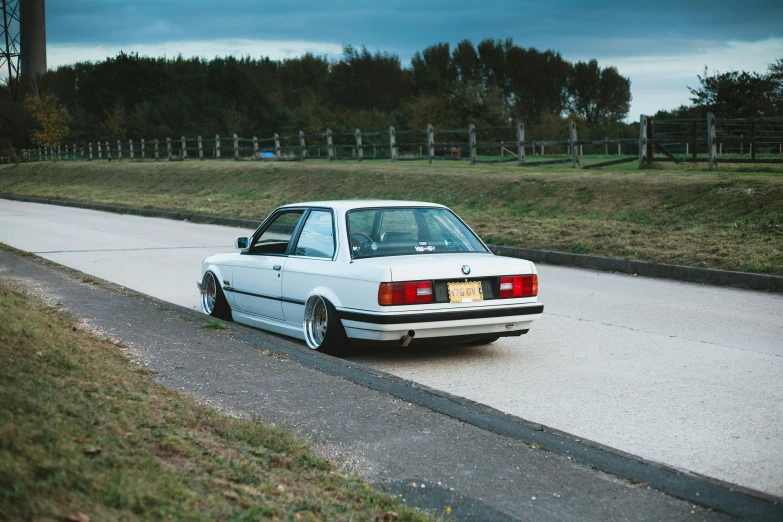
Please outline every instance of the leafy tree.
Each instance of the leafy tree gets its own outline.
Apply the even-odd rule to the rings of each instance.
[[[104,135],[113,141],[126,139],[126,117],[125,108],[121,105],[119,101],[116,101],[112,109],[103,111],[105,118],[101,125]]]
[[[399,107],[402,101],[410,97],[413,92],[413,81],[408,71],[402,68],[397,55],[379,52],[373,55],[364,47],[361,51],[349,46],[344,49],[343,59],[333,65],[327,88],[329,100],[345,107],[360,109],[374,109],[384,111],[391,111]]]
[[[69,133],[70,114],[66,108],[53,93],[43,93],[39,98],[29,93],[25,98],[25,107],[39,123],[39,128],[32,133],[32,141],[40,146],[53,148],[58,146]]]
[[[604,121],[621,121],[629,114],[631,96],[629,79],[622,77],[615,67],[601,68],[595,59],[588,62],[578,62],[573,65],[568,80],[569,105],[572,111],[584,118],[587,123],[594,124]]]
[[[732,72],[710,74],[705,67],[704,75],[698,76],[701,86],[697,88],[688,88],[693,96],[691,100],[697,105],[701,106],[724,117],[754,117],[773,116],[778,114],[781,101],[776,91],[779,87],[774,77],[769,74],[765,74],[731,71]]]
[[[411,62],[411,74],[417,93],[425,95],[446,95],[451,91],[458,75],[453,66],[449,43],[440,43],[425,48],[421,53],[416,52]]]

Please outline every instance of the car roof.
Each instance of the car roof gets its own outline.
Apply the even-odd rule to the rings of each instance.
[[[280,208],[293,207],[329,207],[341,212],[346,212],[350,210],[364,208],[391,207],[421,207],[444,208],[443,205],[433,203],[416,201],[386,200],[333,200],[329,201],[319,201],[303,202],[285,205]]]

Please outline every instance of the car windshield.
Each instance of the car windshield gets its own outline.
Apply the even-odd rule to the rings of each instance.
[[[487,249],[469,228],[465,226],[450,210],[441,208],[379,208],[353,210],[348,212],[347,216],[352,255],[355,259],[388,256],[452,253],[486,253]]]

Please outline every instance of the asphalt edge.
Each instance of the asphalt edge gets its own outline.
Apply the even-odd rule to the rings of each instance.
[[[488,245],[494,254],[526,259],[538,263],[613,272],[719,286],[727,286],[779,293],[783,293],[783,277],[758,273],[742,272],[657,263],[626,259],[497,245]],[[176,220],[240,227],[256,228],[261,220],[230,218],[180,212],[133,208],[113,205],[0,194],[0,198],[9,200],[62,206]]]
[[[232,334],[234,338],[254,348],[266,349],[290,358],[305,367],[331,375],[344,378],[361,386],[385,393],[477,427],[528,444],[535,445],[548,452],[571,458],[586,466],[627,480],[633,484],[646,485],[670,496],[735,516],[743,520],[783,521],[783,498],[643,458],[605,445],[508,414],[491,407],[378,370],[360,363],[327,355],[298,346],[288,338],[268,334],[284,342],[274,346],[254,334]],[[154,297],[3,244],[10,253],[61,271],[75,278],[88,278],[100,281],[103,289],[146,300],[152,303],[164,303],[172,310],[196,317],[204,317],[202,313]]]

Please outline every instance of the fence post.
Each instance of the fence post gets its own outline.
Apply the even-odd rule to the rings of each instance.
[[[203,147],[202,138],[200,135],[197,138],[199,159],[203,161]]]
[[[697,120],[693,119],[691,127],[691,134],[692,152],[691,150],[692,159],[695,160],[697,159]],[[686,152],[687,155],[687,149]]]
[[[605,156],[608,156],[608,143],[605,143]],[[607,139],[609,138],[605,138],[605,140]]]
[[[716,118],[712,112],[707,112],[708,141],[709,165],[709,170],[713,171],[716,165]]]
[[[525,146],[524,148],[525,134],[524,125],[521,121],[517,121],[517,146],[518,166],[524,166],[526,161],[525,154]]]
[[[392,163],[397,161],[397,147],[395,135],[395,130],[393,126],[390,126],[389,129],[390,149],[391,159]]]
[[[435,158],[435,142],[434,129],[432,124],[427,124],[428,148],[428,158],[429,164],[434,164]]]
[[[132,161],[134,158],[134,153],[133,140],[129,140],[129,159]]]
[[[576,124],[573,120],[569,120],[569,137],[572,160],[572,168],[578,168],[580,162],[579,155],[579,151],[577,143],[577,131]]]
[[[68,159],[69,149],[68,144],[65,144],[64,148],[65,150],[65,157],[66,161]]]
[[[181,152],[182,158],[183,160],[188,157],[187,156],[187,146],[186,139],[183,135],[181,138]]]
[[[332,161],[335,159],[333,145],[333,138],[331,129],[327,129],[326,131],[327,143],[328,161]]]
[[[617,153],[618,156],[621,155],[621,145],[619,142],[617,145],[618,152]]]
[[[98,140],[97,145],[98,159],[101,160],[102,158],[102,151],[101,144]]]
[[[301,152],[301,159],[304,160],[306,159],[306,148],[305,137],[304,132],[300,130],[299,133],[299,137]]]
[[[215,156],[214,156],[216,159],[220,159],[220,136],[216,134],[215,137]]]
[[[107,158],[110,162],[112,158],[111,155],[110,142],[108,141],[105,142],[106,148],[106,150]]]
[[[146,152],[145,149],[145,141],[143,138],[140,141],[141,157],[142,163],[145,159]]]
[[[122,159],[121,145],[121,141],[119,140],[117,140],[117,158],[118,160]]]
[[[159,140],[156,138],[154,141],[154,155],[155,161],[158,161],[159,159]]]
[[[168,137],[166,138],[167,146],[167,157],[170,162],[172,159],[172,152],[171,141],[170,137]]]
[[[756,122],[754,118],[751,118],[751,145],[750,143],[751,151],[751,160],[756,161]]]
[[[655,160],[654,139],[654,121],[652,118],[648,118],[647,141],[647,148],[648,162],[652,164]]]
[[[641,114],[639,128],[640,126],[639,145],[639,169],[643,168],[644,162],[647,156],[647,149],[646,145],[647,139],[647,117]]]
[[[469,134],[470,163],[471,165],[475,165],[477,160],[476,147],[476,138],[475,125],[471,123],[468,128]]]
[[[359,162],[363,161],[363,149],[361,133],[360,129],[355,129],[356,148],[357,152],[357,159]]]
[[[257,160],[260,159],[259,156],[259,151],[258,138],[255,136],[253,136],[253,158]]]
[[[239,148],[238,137],[236,133],[233,134],[233,139],[234,157],[235,161],[239,160]]]
[[[89,160],[92,160],[93,158],[93,149],[92,142],[90,142],[88,143],[89,151]]]

